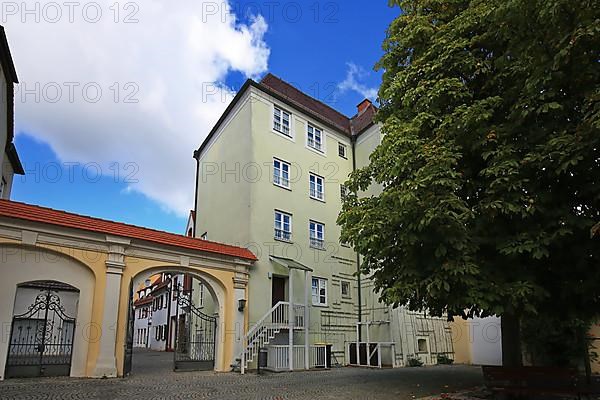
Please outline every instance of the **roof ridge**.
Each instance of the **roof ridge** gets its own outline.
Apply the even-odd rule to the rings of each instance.
[[[266,76],[261,79],[261,84],[265,77],[270,75],[271,76],[286,84],[305,95],[316,101],[326,107],[327,107],[333,111],[344,117],[350,121],[351,119],[350,117],[333,107],[315,97],[312,96],[283,79],[269,72]]]
[[[146,227],[123,222],[116,221],[80,214],[64,210],[55,209],[50,207],[30,204],[28,203],[4,199],[0,199],[0,204],[5,203],[37,208],[42,210],[66,214],[66,215],[98,221],[106,223],[122,225],[122,226],[154,232],[160,234],[164,234],[176,236],[180,238],[192,240],[201,243],[205,243],[232,248],[243,250],[249,250],[239,246],[223,243],[211,241],[193,237],[175,233]],[[117,237],[120,234],[114,233]],[[73,228],[77,230],[82,228]],[[126,237],[128,235],[121,235]]]

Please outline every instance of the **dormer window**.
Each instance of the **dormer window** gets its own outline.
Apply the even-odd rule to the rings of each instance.
[[[307,144],[309,147],[321,152],[323,151],[323,135],[320,129],[308,124],[307,133]]]
[[[273,129],[278,132],[286,136],[291,137],[290,125],[291,115],[290,113],[274,105],[273,125]]]

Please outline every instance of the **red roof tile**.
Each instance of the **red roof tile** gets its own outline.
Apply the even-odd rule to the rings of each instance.
[[[139,306],[152,303],[153,299],[153,297],[151,296],[147,296],[145,297],[134,301],[133,305],[135,306]]]
[[[151,229],[102,219],[70,213],[63,211],[6,200],[0,200],[0,217],[4,217],[64,227],[118,236],[182,248],[241,258],[253,261],[257,260],[256,256],[247,249],[230,245],[198,239],[181,235]]]
[[[331,107],[316,99],[304,93],[290,84],[269,73],[260,82],[260,84],[275,91],[284,97],[295,106],[311,113],[315,113],[328,122],[347,134],[350,135],[350,122],[349,118]]]

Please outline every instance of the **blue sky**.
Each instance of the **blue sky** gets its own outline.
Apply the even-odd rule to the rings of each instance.
[[[180,233],[185,230],[186,218],[181,210],[193,206],[189,200],[194,190],[193,180],[187,179],[177,184],[183,194],[170,202],[161,202],[160,182],[153,186],[146,184],[146,180],[152,180],[156,173],[137,157],[159,160],[161,152],[168,151],[170,145],[150,139],[142,143],[146,148],[134,149],[122,133],[105,139],[117,147],[100,145],[104,131],[110,136],[111,126],[94,131],[100,120],[110,118],[101,107],[72,110],[70,104],[61,102],[43,114],[29,103],[19,103],[17,95],[16,108],[17,127],[16,145],[27,173],[26,177],[16,177],[12,195],[14,200]],[[372,70],[382,53],[381,46],[387,25],[399,14],[398,8],[389,8],[386,1],[366,2],[346,1],[342,2],[241,2],[231,3],[239,24],[251,25],[268,49],[268,65],[246,66],[247,58],[261,52],[252,44],[254,52],[239,61],[234,54],[229,56],[231,65],[217,80],[236,91],[249,75],[258,77],[269,71],[348,115],[354,114],[356,105],[364,98],[365,90],[378,88],[381,74]],[[39,81],[42,71],[29,66],[21,68],[29,56],[23,46],[34,40],[34,33],[19,26],[12,27],[9,20],[7,33],[21,82]],[[184,132],[190,144],[174,158],[185,158],[181,165],[162,165],[158,171],[164,172],[157,180],[170,181],[169,176],[178,176],[181,168],[195,169],[192,153],[206,133],[208,125],[195,132]],[[122,105],[114,127],[130,124],[129,118],[134,119],[135,110]],[[359,86],[342,91],[339,86],[347,77],[350,70]],[[76,130],[70,133],[68,120],[72,115],[85,114]],[[264,34],[254,23],[257,13],[263,16],[267,26]],[[154,96],[140,88],[140,101]],[[76,26],[65,26],[62,34],[69,35]],[[69,58],[56,61],[57,71]],[[64,122],[64,135],[54,119]],[[11,41],[11,33],[16,31],[17,38]],[[132,123],[131,132],[140,130]],[[113,142],[123,140],[122,146]],[[179,83],[165,80],[170,85]]]

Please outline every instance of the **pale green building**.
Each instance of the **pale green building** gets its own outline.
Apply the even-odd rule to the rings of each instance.
[[[354,169],[365,165],[372,150],[381,142],[380,127],[372,121],[377,108],[367,99],[360,103],[356,115],[349,118],[269,73],[259,83],[248,79],[195,154],[197,162],[195,218],[190,220],[194,236],[249,248],[258,258],[250,273],[247,304],[242,307],[249,329],[235,332],[242,370],[255,364],[259,347],[267,348],[269,369],[277,370],[300,369],[325,366],[326,345],[332,345],[334,363],[403,366],[409,356],[417,356],[427,363],[435,363],[435,354],[442,353],[452,356],[449,328],[445,321],[389,308],[379,303],[369,280],[363,277],[360,284],[356,277],[358,256],[352,248],[339,242],[340,228],[336,223],[344,193],[343,184]],[[359,352],[370,348],[370,362]],[[356,348],[357,334],[364,344]]]

